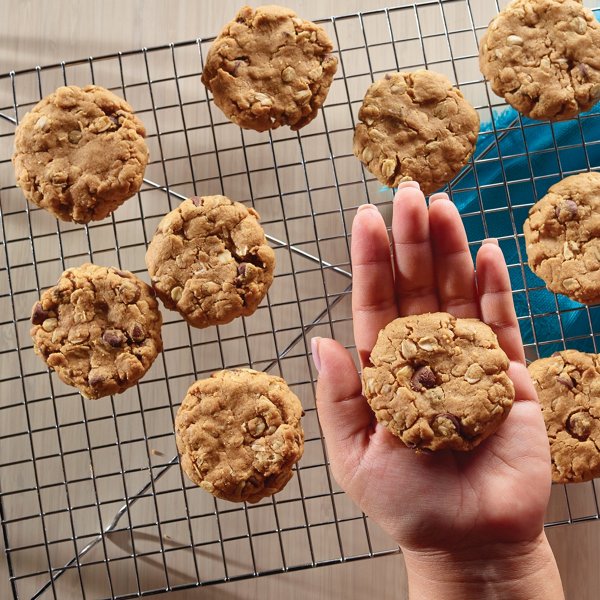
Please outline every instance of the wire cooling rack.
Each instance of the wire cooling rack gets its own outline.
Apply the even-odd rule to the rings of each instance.
[[[285,127],[264,135],[242,130],[226,121],[199,80],[211,38],[177,43],[0,75],[0,406],[0,515],[11,586],[15,598],[124,598],[371,557],[398,551],[395,545],[349,501],[331,478],[314,404],[314,378],[307,343],[312,335],[334,336],[352,349],[350,298],[349,228],[357,206],[367,200],[377,204],[389,223],[392,192],[381,187],[351,154],[353,128],[366,86],[389,71],[427,67],[444,73],[459,85],[485,122],[474,159],[448,188],[463,217],[474,253],[486,236],[497,236],[508,261],[521,330],[530,359],[567,347],[597,352],[600,340],[600,307],[585,307],[549,293],[527,267],[521,227],[530,206],[560,177],[600,166],[600,109],[595,109],[571,122],[552,124],[523,120],[488,91],[477,66],[477,41],[499,6],[495,0],[426,0],[386,9],[321,20],[338,49],[339,69],[323,111],[298,134]],[[147,280],[144,264],[145,248],[162,216],[188,195],[218,193],[251,204],[259,211],[277,257],[277,274],[267,300],[253,316],[219,328],[190,329],[172,312],[164,310],[164,352],[138,386],[117,397],[89,402],[56,379],[34,355],[28,331],[30,308],[43,289],[54,284],[63,269],[88,261],[127,268]],[[142,191],[106,220],[85,226],[63,223],[27,203],[15,185],[10,159],[16,123],[38,100],[62,84],[85,85],[94,81],[127,98],[147,126],[151,159]],[[217,369],[245,365],[284,376],[305,406],[306,451],[291,482],[280,494],[250,507],[216,500],[186,480],[178,467],[172,427],[175,411],[189,384]],[[555,487],[546,526],[600,518],[595,483]]]

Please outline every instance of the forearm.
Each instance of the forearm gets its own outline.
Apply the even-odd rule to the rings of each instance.
[[[405,551],[404,556],[408,575],[410,600],[565,600],[557,565],[544,533],[537,541],[526,544],[507,544],[486,546],[467,552],[442,552],[418,553]]]

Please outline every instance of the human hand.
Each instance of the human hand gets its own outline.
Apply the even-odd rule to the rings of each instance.
[[[335,479],[368,516],[375,520],[403,549],[407,562],[426,564],[429,557],[450,556],[472,561],[474,557],[505,552],[532,556],[529,552],[547,545],[543,531],[543,520],[550,493],[551,476],[548,440],[536,394],[528,374],[505,261],[495,240],[487,240],[478,251],[475,271],[462,221],[456,208],[444,193],[432,196],[428,211],[423,194],[411,183],[402,185],[394,199],[392,228],[393,254],[391,258],[385,223],[374,205],[361,206],[353,223],[352,245],[354,338],[361,363],[365,366],[380,330],[396,317],[438,311],[448,311],[458,317],[478,317],[493,329],[511,362],[508,374],[514,383],[516,398],[510,414],[497,432],[469,453],[442,451],[431,454],[416,454],[378,423],[362,393],[361,382],[350,353],[334,340],[313,339],[313,355],[319,371],[317,406]]]

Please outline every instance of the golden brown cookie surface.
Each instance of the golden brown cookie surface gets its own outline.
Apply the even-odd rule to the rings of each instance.
[[[152,289],[130,272],[95,265],[88,263],[76,268],[68,269],[62,274],[56,286],[45,291],[33,307],[31,320],[33,325],[31,329],[35,352],[54,370],[62,381],[79,389],[84,396],[94,399],[121,392],[135,384],[147,371],[162,348],[161,332],[162,319]]]
[[[509,361],[491,328],[477,319],[460,319],[446,313],[431,313],[395,319],[380,332],[370,358],[372,365],[363,369],[363,391],[379,422],[411,448],[431,450],[471,450],[496,431],[508,415],[514,401],[514,387],[506,372],[509,366]]]
[[[551,186],[547,194],[532,207],[523,227],[529,264],[536,275],[544,280],[548,288],[553,292],[563,294],[578,302],[593,304],[600,302],[600,173],[588,172],[568,177]]]
[[[537,391],[548,433],[551,452],[553,481],[557,483],[584,482],[600,476],[600,355],[584,353],[574,350],[567,350],[555,354],[551,357],[535,361],[529,365],[528,369]]]
[[[162,219],[147,250],[146,263],[156,292],[167,308],[178,311],[192,326],[201,327],[227,323],[240,316],[249,316],[254,312],[266,294],[273,280],[274,252],[267,244],[263,230],[258,221],[259,216],[254,210],[223,196],[205,196],[186,200]]]
[[[148,151],[144,138],[146,134],[143,124],[133,113],[131,106],[111,92],[99,86],[69,86],[59,88],[41,101],[23,118],[16,131],[13,159],[17,182],[28,200],[50,212],[59,219],[81,223],[103,219],[139,190],[148,158]]]
[[[585,8],[580,0],[514,0],[492,21],[480,44],[480,68],[495,93],[503,98],[522,114],[534,119],[561,120],[571,118],[593,106],[600,98],[600,25],[591,10]]]
[[[193,482],[217,497],[236,502],[256,502],[281,490],[292,476],[292,467],[302,457],[304,436],[300,421],[302,410],[301,402],[291,391],[283,379],[249,369],[233,369],[214,373],[211,377],[197,381],[191,386],[178,411],[175,423],[177,445],[182,469]]]
[[[209,50],[201,80],[212,93],[216,104],[231,121],[244,128],[264,131],[286,125],[296,131],[314,119],[325,99],[337,68],[337,59],[331,54],[333,47],[324,29],[311,22],[300,19],[292,10],[276,6],[262,6],[255,9],[246,6],[241,8],[233,21],[226,25]]]
[[[353,152],[381,183],[394,188],[402,181],[416,180],[426,195],[445,185],[465,166],[474,151],[479,129],[479,117],[475,110],[443,75],[430,71],[419,71],[388,74],[370,86],[364,98],[359,114],[360,123],[355,128]]]

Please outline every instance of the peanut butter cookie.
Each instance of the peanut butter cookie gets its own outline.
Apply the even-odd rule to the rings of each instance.
[[[24,116],[15,133],[15,151],[13,157],[17,183],[29,201],[47,210],[59,219],[81,223],[104,219],[126,200],[139,191],[148,159],[148,151],[145,141],[145,128],[128,103],[102,87],[90,85],[83,88],[75,86],[61,87],[38,103],[31,111]]]
[[[78,388],[85,397],[94,399],[121,392],[132,386],[146,373],[162,348],[160,329],[163,322],[152,289],[130,272],[88,264],[64,271],[56,286],[45,291],[33,307],[31,332],[35,352],[53,369],[64,383]]]
[[[187,199],[162,219],[147,250],[146,262],[155,291],[167,308],[178,311],[189,324],[198,327],[225,324],[240,316],[249,316],[256,310],[272,283],[275,259],[273,250],[268,246],[256,211],[222,196],[206,196]]]
[[[480,68],[485,77],[490,81],[493,91],[522,114],[533,119],[558,121],[570,118],[591,108],[600,98],[600,25],[591,11],[583,6],[581,0],[514,0],[492,20],[480,44]]]
[[[262,6],[256,9],[246,6],[239,10],[234,20],[226,25],[209,50],[201,80],[212,93],[216,104],[230,120],[243,128],[264,131],[288,124],[292,130],[298,130],[314,119],[325,99],[337,68],[337,59],[331,54],[333,46],[324,29],[311,22],[300,19],[292,10],[276,6]]]
[[[394,188],[402,181],[416,180],[425,194],[432,193],[449,182],[466,164],[474,151],[480,124],[478,114],[446,77],[431,71],[421,71],[389,74],[369,87],[359,113],[360,122],[355,129],[353,149],[355,155],[381,183]]]
[[[211,377],[197,381],[190,387],[178,411],[175,422],[176,438],[182,469],[193,482],[218,498],[236,502],[246,501],[254,503],[281,490],[292,477],[292,469],[303,454],[304,435],[300,420],[303,413],[300,401],[291,391],[283,379],[249,369],[233,369],[214,373]]]
[[[529,265],[536,275],[544,280],[549,290],[565,295],[576,301],[588,304],[600,303],[600,173],[587,172],[565,178],[551,187],[546,195],[531,208],[528,217],[523,226]]]
[[[552,480],[557,483],[584,482],[600,476],[600,355],[584,353],[574,350],[567,350],[555,354],[551,357],[534,361],[528,368],[538,394],[549,438],[552,461]]]
[[[446,313],[431,313],[395,319],[380,332],[370,358],[372,365],[363,369],[363,391],[378,420],[407,446],[419,450],[471,450],[496,431],[508,415],[514,400],[514,387],[507,374],[509,360],[498,344],[498,340],[492,329],[479,320],[456,318]]]

